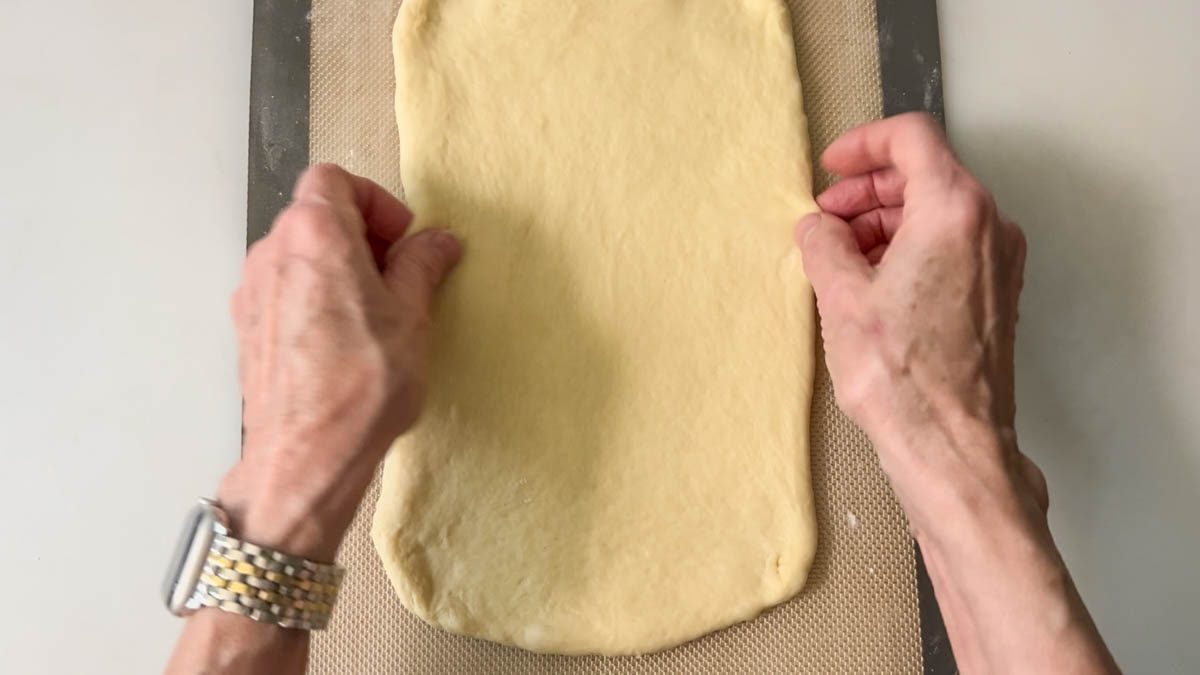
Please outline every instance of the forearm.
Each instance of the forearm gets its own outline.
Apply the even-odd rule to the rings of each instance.
[[[978,523],[975,527],[991,531],[984,537],[962,536],[948,546],[949,538],[937,544],[924,537],[919,541],[939,603],[949,610],[944,613],[948,633],[963,672],[1031,672],[1076,673],[1116,672],[1116,668],[1057,553],[1037,543],[1038,535],[1028,532],[1024,526],[1009,522]]]
[[[1005,434],[968,424],[969,430],[934,434],[919,451],[888,447],[888,454],[905,452],[909,463],[904,470],[920,472],[924,490],[904,489],[906,510],[910,515],[960,666],[964,672],[1025,672],[1092,673],[1117,670],[1079,596],[1052,539],[1043,510],[1022,479],[1019,468],[1005,465]],[[960,463],[962,457],[977,458],[974,462]]]

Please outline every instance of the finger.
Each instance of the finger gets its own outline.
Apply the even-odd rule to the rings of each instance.
[[[413,214],[403,203],[381,186],[366,178],[352,174],[333,164],[317,164],[306,170],[298,180],[293,195],[294,202],[311,201],[338,206],[353,207],[359,217],[350,224],[361,230],[371,238],[385,244],[385,249],[404,235],[413,221]]]
[[[843,178],[816,198],[821,209],[844,219],[850,219],[860,214],[882,207],[902,206],[904,202],[905,177],[895,169],[884,169]]]
[[[894,167],[903,175],[912,176],[955,161],[944,135],[934,119],[926,113],[907,113],[855,128],[834,141],[822,155],[822,164],[832,173],[848,176]]]
[[[351,174],[356,202],[366,224],[370,235],[376,237],[390,245],[404,236],[413,221],[413,214],[407,206],[383,187],[369,179]]]
[[[865,254],[868,261],[871,265],[878,265],[881,261],[888,248],[887,244],[881,244],[874,247]]]
[[[398,241],[389,252],[384,278],[390,289],[401,297],[414,312],[427,314],[433,297],[445,277],[461,258],[462,250],[461,243],[449,232],[431,229],[422,231]]]
[[[850,228],[853,233],[861,251],[865,254],[877,247],[884,246],[890,242],[899,228],[903,212],[902,207],[884,207],[862,213],[848,221]]]
[[[804,269],[819,299],[827,291],[836,287],[839,283],[852,287],[867,283],[870,277],[870,268],[848,224],[839,218],[829,214],[820,213],[810,215],[801,220],[797,228],[797,237],[803,257]]]
[[[329,205],[352,205],[356,202],[355,194],[349,173],[335,164],[324,163],[311,165],[298,178],[293,190],[292,201],[296,203],[319,203]]]

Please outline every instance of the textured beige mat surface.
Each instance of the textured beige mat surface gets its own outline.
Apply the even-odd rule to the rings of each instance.
[[[314,637],[310,673],[474,673],[921,672],[921,648],[913,549],[902,518],[866,438],[837,411],[823,361],[818,359],[812,414],[812,467],[819,533],[817,553],[806,589],[796,598],[752,620],[655,655],[613,658],[540,655],[442,632],[422,623],[400,605],[383,571],[369,536],[371,514],[378,496],[378,480],[370,490],[339,556],[349,573],[330,629]],[[333,161],[401,193],[390,35],[400,0],[313,0],[311,37],[310,160]],[[882,114],[874,0],[789,0],[814,157],[843,131]],[[830,177],[817,170],[815,189],[827,187]]]

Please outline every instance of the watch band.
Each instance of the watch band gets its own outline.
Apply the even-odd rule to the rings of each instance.
[[[257,620],[295,629],[320,630],[327,626],[345,571],[337,565],[318,563],[233,538],[223,525],[217,524],[202,572],[188,604],[190,608],[214,607]]]

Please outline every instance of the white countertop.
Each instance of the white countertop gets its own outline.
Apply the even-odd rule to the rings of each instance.
[[[251,2],[228,0],[197,6],[146,0],[111,3],[10,1],[0,33],[0,392],[0,441],[6,480],[0,499],[6,610],[0,618],[0,669],[9,672],[151,672],[160,669],[179,625],[159,609],[158,581],[182,515],[195,496],[208,493],[238,451],[239,407],[234,344],[226,310],[243,255]],[[1050,478],[1053,529],[1080,588],[1120,662],[1135,672],[1200,672],[1196,609],[1200,604],[1200,441],[1200,168],[1200,135],[1191,120],[1200,105],[1200,46],[1193,40],[1200,14],[1193,0],[1160,0],[1152,12],[1123,0],[1034,1],[943,0],[941,11],[946,96],[951,135],[963,156],[1029,234],[1030,254],[1018,356],[1021,446],[1041,464]]]

